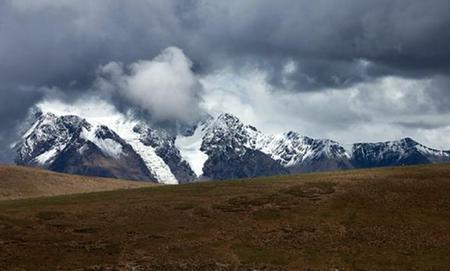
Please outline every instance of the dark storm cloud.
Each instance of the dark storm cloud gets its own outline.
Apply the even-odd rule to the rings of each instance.
[[[446,76],[435,76],[430,83],[427,90],[428,97],[433,101],[433,106],[438,113],[446,113],[450,112],[450,77]]]
[[[34,103],[42,97],[43,93],[37,90],[6,88],[2,88],[0,85],[0,149],[1,147],[0,156],[0,162],[11,162],[12,155],[9,146],[16,138],[17,130],[17,121],[25,118],[27,113],[27,109],[34,105]]]
[[[450,71],[450,0],[421,1],[417,0],[324,0],[308,1],[304,0],[217,1],[195,0],[184,1],[170,0],[141,0],[129,1],[113,0],[95,1],[5,0],[0,2],[0,89],[2,97],[1,106],[7,103],[22,114],[11,114],[10,121],[23,117],[26,109],[43,95],[39,92],[25,94],[16,90],[23,86],[37,89],[42,86],[57,87],[63,91],[67,97],[73,97],[88,90],[95,78],[95,70],[111,61],[119,61],[127,64],[143,59],[151,59],[170,46],[178,46],[194,62],[193,71],[204,75],[228,65],[234,68],[237,73],[244,72],[247,65],[253,65],[267,72],[271,83],[300,91],[315,91],[328,88],[340,88],[390,75],[412,78],[425,78],[437,75],[448,76]],[[448,84],[444,84],[435,99],[441,109],[449,106],[448,99],[442,99],[441,94],[448,98]],[[288,61],[295,63],[296,69],[286,75],[284,68]],[[4,121],[6,112],[2,110],[0,128],[3,132],[8,122]]]
[[[255,58],[274,59],[273,63],[278,64],[277,60],[293,58],[302,68],[290,76],[297,82],[296,88],[305,90],[329,87],[343,87],[369,78],[392,74],[413,77],[425,76],[436,73],[448,73],[450,62],[450,53],[447,49],[450,44],[450,19],[447,15],[450,8],[450,1],[356,1],[349,0],[345,1],[276,1],[266,2],[256,8],[244,1],[238,2],[243,4],[231,4],[228,10],[239,10],[238,5],[243,10],[240,14],[223,12],[214,14],[215,21],[225,18],[230,26],[223,27],[222,31],[210,30],[229,39],[229,42],[224,42],[230,52],[251,55]],[[358,60],[368,61],[372,65],[367,69],[360,69]],[[272,74],[275,81],[282,76],[280,66]],[[226,32],[231,27],[232,31]]]
[[[168,46],[179,46],[203,70],[230,62],[241,66],[243,61],[250,61],[273,68],[274,77],[285,60],[294,59],[302,68],[291,76],[307,88],[315,88],[344,85],[374,76],[396,73],[407,76],[417,76],[448,72],[450,65],[450,16],[450,2],[445,0],[424,1],[402,0],[347,0],[335,1],[329,0],[307,1],[290,0],[272,1],[148,1],[140,0],[128,2],[114,0],[102,1],[72,1],[19,0],[3,2],[1,9],[1,37],[0,54],[3,62],[0,69],[2,81],[25,84],[64,84],[89,82],[96,67],[112,60],[128,63],[140,59],[150,59]],[[362,70],[357,60],[365,60],[372,63],[371,69]]]

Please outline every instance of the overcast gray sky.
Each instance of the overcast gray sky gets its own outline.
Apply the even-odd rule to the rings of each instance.
[[[203,112],[229,111],[264,131],[273,132],[296,130],[306,135],[331,138],[343,142],[390,140],[410,136],[432,147],[450,149],[450,0],[318,0],[314,1],[292,0],[227,1],[203,0],[136,0],[132,1],[110,0],[99,1],[67,0],[0,0],[0,147],[5,150],[14,139],[14,125],[22,122],[29,108],[43,99],[61,99],[69,103],[81,97],[102,95],[120,109],[134,107],[161,121],[187,121],[186,114],[195,119]],[[7,161],[12,155],[4,150],[0,160]]]

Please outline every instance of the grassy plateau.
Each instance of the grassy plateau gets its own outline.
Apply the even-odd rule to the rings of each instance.
[[[25,199],[0,201],[0,270],[440,270],[450,270],[450,164],[347,171],[217,182],[211,182],[174,186],[156,186],[133,189]]]

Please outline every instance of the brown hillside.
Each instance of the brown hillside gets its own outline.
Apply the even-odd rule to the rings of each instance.
[[[36,197],[70,194],[102,191],[122,189],[145,187],[153,184],[150,183],[90,177],[64,174],[34,168],[14,166],[0,166],[0,200]]]

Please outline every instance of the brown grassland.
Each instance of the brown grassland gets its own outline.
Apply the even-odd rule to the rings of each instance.
[[[217,182],[211,182],[174,186],[158,186],[135,189],[27,199],[0,201],[0,270],[444,270],[450,270],[450,164],[360,170]]]
[[[64,174],[35,168],[15,166],[0,166],[0,200],[50,196],[70,194],[103,191],[136,188],[151,186],[151,183],[139,182],[135,182],[113,179],[89,177]]]

